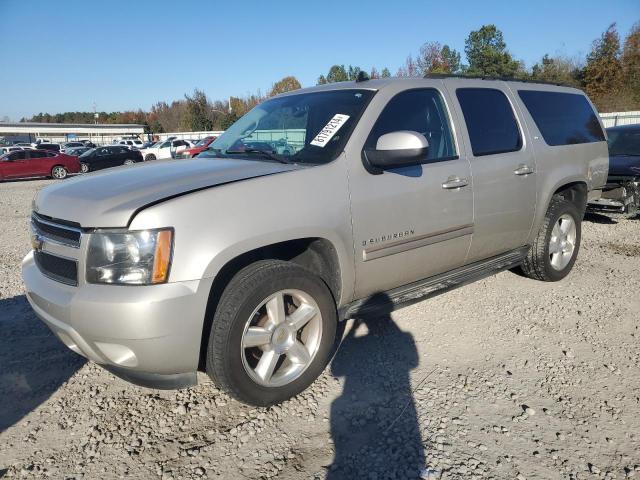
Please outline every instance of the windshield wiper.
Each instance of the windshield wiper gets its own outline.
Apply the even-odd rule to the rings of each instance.
[[[228,150],[224,153],[229,154],[237,154],[246,153],[250,154],[252,153],[256,154],[260,154],[272,160],[285,164],[293,164],[294,162],[285,159],[277,156],[265,150],[250,148],[246,148],[243,150]]]

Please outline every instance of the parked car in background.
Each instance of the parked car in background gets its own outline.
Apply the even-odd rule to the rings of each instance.
[[[54,151],[58,152],[62,150],[60,144],[52,143],[40,143],[35,146],[36,149]]]
[[[67,142],[61,145],[61,151],[67,154],[67,150],[71,148],[78,147],[83,147],[85,146],[82,142],[78,142],[75,141],[71,142]]]
[[[11,152],[16,151],[24,150],[24,148],[20,146],[10,145],[12,146],[6,146],[0,147],[0,154],[3,154]]]
[[[69,154],[67,155],[79,156],[91,149],[90,147],[86,146],[83,146],[79,147],[74,147],[67,149],[64,153]]]
[[[146,143],[145,141],[140,149],[144,149],[148,148],[152,146],[158,142],[151,141],[147,141]]]
[[[137,139],[121,139],[123,140],[118,140],[116,143],[120,145],[126,146],[130,148],[134,148],[139,149],[143,148],[143,143],[141,140]]]
[[[123,145],[112,145],[108,146],[91,149],[83,153],[79,158],[81,172],[85,173],[102,169],[124,165],[130,165],[144,160],[139,150],[131,149]]]
[[[640,124],[611,127],[607,129],[609,153],[609,170],[607,182],[603,189],[601,198],[591,201],[589,207],[594,210],[610,210],[617,211],[631,215],[635,215],[640,209]]]
[[[145,161],[148,161],[164,159],[171,159],[176,157],[176,154],[188,148],[192,147],[191,143],[185,140],[177,139],[175,137],[164,141],[160,141],[148,148],[141,150],[142,155]]]
[[[91,148],[95,148],[96,146],[96,144],[95,144],[89,140],[82,140],[83,145]]]
[[[57,179],[65,179],[69,173],[79,173],[80,169],[80,164],[77,157],[64,154],[64,153],[35,149],[26,149],[24,150],[16,151],[0,156],[0,180],[33,177],[51,177]]]
[[[36,142],[31,143],[32,148],[33,147],[37,147],[40,143],[51,143],[51,141],[50,139],[42,138],[38,138],[34,141]]]
[[[30,149],[33,148],[31,144],[26,142],[18,142],[20,143],[15,143],[14,146],[19,146],[21,147]]]
[[[210,144],[218,137],[214,136],[208,136],[195,143],[192,147],[182,150],[179,155],[176,156],[176,158],[192,158],[196,156],[203,151],[207,149]]]

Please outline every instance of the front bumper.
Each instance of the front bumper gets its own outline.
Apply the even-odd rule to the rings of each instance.
[[[124,379],[143,386],[157,388],[180,388],[196,384],[204,317],[212,279],[206,279],[147,286],[123,286],[82,284],[78,287],[62,284],[43,275],[35,264],[32,251],[23,259],[22,272],[28,299],[35,312],[69,349],[103,366]]]

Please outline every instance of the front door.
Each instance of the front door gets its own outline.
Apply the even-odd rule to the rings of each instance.
[[[487,82],[487,87],[478,88],[477,81],[460,79],[453,82],[450,93],[459,112],[458,116],[465,121],[461,125],[462,137],[465,141],[474,182],[474,232],[467,262],[472,262],[496,255],[526,245],[533,222],[536,204],[536,166],[532,145],[528,142],[524,122],[520,121],[510,98],[511,93],[503,81]]]
[[[2,163],[3,177],[6,178],[16,178],[32,176],[34,174],[30,171],[26,151],[22,150],[20,151],[15,151],[10,153]]]
[[[350,178],[357,285],[355,298],[362,298],[382,290],[386,290],[459,267],[464,263],[473,231],[473,206],[472,183],[469,161],[457,148],[443,91],[433,88],[419,88],[398,92],[386,103],[366,140],[364,148],[375,148],[378,138],[387,133],[404,130],[415,131],[425,136],[429,143],[428,153],[421,165],[373,173],[365,168],[358,157],[350,174]]]

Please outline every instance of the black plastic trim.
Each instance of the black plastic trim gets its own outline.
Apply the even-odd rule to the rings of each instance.
[[[173,374],[163,374],[140,372],[124,368],[111,365],[100,364],[100,366],[114,375],[128,382],[142,387],[149,388],[167,390],[179,389],[191,387],[197,385],[197,372],[192,372]]]
[[[377,292],[370,296],[356,300],[340,308],[338,313],[340,320],[378,315],[382,313],[389,313],[397,309],[423,300],[487,277],[504,270],[516,267],[522,263],[530,247],[524,246],[514,250],[446,272],[442,274],[430,277],[383,292]]]

